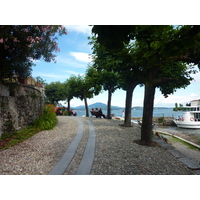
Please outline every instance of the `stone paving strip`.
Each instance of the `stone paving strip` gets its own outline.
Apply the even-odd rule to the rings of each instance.
[[[49,175],[62,175],[70,163],[72,159],[73,158],[79,144],[82,138],[83,134],[83,124],[80,120],[76,119],[78,122],[78,129],[76,137],[75,137],[67,150],[64,154],[60,161],[58,162],[54,168],[50,171]]]
[[[68,166],[63,174],[64,175],[75,175],[78,168],[80,164],[84,154],[86,146],[88,141],[89,133],[89,128],[86,122],[81,118],[80,119],[82,122],[84,126],[83,132],[83,136],[81,141],[80,142],[75,154],[71,162]]]
[[[87,123],[89,127],[89,136],[85,151],[81,162],[76,173],[76,175],[90,175],[90,173],[92,166],[94,158],[95,149],[95,145],[96,135],[93,125],[90,121],[86,120],[85,120]]]
[[[89,137],[87,143],[82,159],[78,168],[76,172],[76,175],[89,175],[90,173],[93,162],[94,157],[95,145],[95,131],[93,126],[91,122],[87,120],[84,119],[84,121],[88,124],[89,128]],[[83,123],[79,120],[75,118],[74,119],[78,121],[79,125],[78,131],[76,136],[67,150],[61,159],[51,171],[49,174],[50,175],[61,175],[65,172],[66,175],[67,171],[66,173],[65,171],[72,160],[75,154],[83,135]]]

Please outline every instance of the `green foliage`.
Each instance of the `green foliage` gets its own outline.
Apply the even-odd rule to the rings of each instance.
[[[94,80],[92,76],[87,76],[87,73],[86,76],[79,76],[81,75],[75,76],[71,76],[68,80],[68,82],[73,89],[73,96],[82,100],[86,97],[87,98],[93,98],[94,95],[98,95],[101,90],[101,85],[98,84],[95,79]]]
[[[12,140],[8,142],[8,146],[13,146],[19,143],[21,141],[19,140]]]
[[[8,78],[12,78],[14,73],[21,77],[27,77],[31,75],[32,68],[33,64],[33,60],[37,60],[43,58],[46,62],[55,61],[55,54],[52,52],[59,52],[59,48],[58,48],[56,40],[58,39],[56,35],[59,34],[59,36],[66,34],[66,30],[63,26],[55,25],[22,25],[0,25],[0,67],[1,65],[0,72],[0,79]]]
[[[159,117],[158,119],[158,123],[163,123],[164,121],[164,117]]]
[[[56,125],[58,120],[57,119],[54,108],[54,106],[50,104],[49,105],[45,105],[45,106],[41,115],[39,118],[39,119],[36,120],[34,124],[34,127],[39,128],[41,130],[46,130],[53,129],[55,125]]]
[[[70,116],[72,115],[68,112],[70,111],[64,111],[63,114],[65,116]]]
[[[1,148],[8,148],[17,144],[29,138],[35,134],[43,130],[46,130],[53,129],[56,124],[57,124],[57,120],[53,105],[45,105],[45,106],[41,115],[39,119],[36,120],[34,125],[32,126],[27,127],[19,131],[14,131],[12,134],[11,132],[3,133],[0,140],[10,139],[6,146],[0,147]]]
[[[42,79],[40,76],[38,76],[34,78],[36,82],[41,84],[45,86],[47,85],[47,84],[46,80]]]
[[[51,103],[52,104],[58,103],[58,101],[62,100],[66,100],[67,96],[67,92],[65,86],[66,85],[58,81],[56,82],[51,82],[50,84],[46,84],[45,89],[45,93],[47,102]]]
[[[6,149],[19,143],[29,138],[35,134],[36,133],[40,131],[39,129],[32,127],[34,126],[30,126],[28,127],[27,127],[19,131],[16,131],[12,133],[11,132],[3,133],[0,140],[4,140],[8,139],[9,141],[4,146],[0,147],[0,149],[2,148],[6,148]]]
[[[12,132],[4,132],[3,134],[2,132],[1,139],[2,140],[8,138],[9,138],[13,135]]]
[[[180,103],[178,108],[178,104],[176,102],[175,104],[175,108],[173,108],[173,111],[182,111],[183,107],[182,103],[181,105]]]
[[[176,27],[168,25],[161,26],[159,25],[151,26],[147,25],[143,26],[138,25],[134,26],[94,26],[92,30],[97,36],[97,39],[100,51],[93,52],[97,55],[95,61],[98,67],[101,63],[101,68],[104,69],[108,69],[108,65],[105,64],[105,68],[102,63],[109,60],[111,54],[118,59],[117,53],[119,55],[123,65],[118,65],[112,69],[121,74],[125,74],[128,76],[124,79],[125,83],[136,82],[144,84],[145,86],[144,108],[142,130],[142,140],[145,140],[145,143],[150,143],[150,137],[152,126],[153,102],[154,100],[155,88],[159,88],[164,96],[166,97],[180,88],[184,88],[188,86],[192,80],[191,74],[196,73],[192,65],[193,64],[200,64],[200,52],[199,48],[200,40],[200,26],[180,26]],[[130,49],[126,44],[132,39],[133,44]],[[130,73],[122,73],[123,70],[128,72]],[[104,59],[106,60],[101,62],[100,59]]]

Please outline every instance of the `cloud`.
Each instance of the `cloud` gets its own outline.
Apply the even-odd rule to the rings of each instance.
[[[77,60],[81,62],[83,62],[87,63],[92,61],[92,60],[88,53],[78,52],[70,52],[71,57],[72,56]]]
[[[80,73],[75,71],[67,70],[64,71],[68,73],[71,75],[71,74],[76,75],[82,75],[80,76],[84,75],[84,73]]]
[[[55,78],[66,78],[66,75],[61,75],[51,74],[39,73],[38,76],[48,77]]]
[[[173,104],[174,105],[175,103],[179,103],[183,104],[188,103],[193,100],[198,99],[200,99],[200,95],[192,93],[189,95],[185,96],[169,95],[168,98],[164,98],[162,95],[157,98],[155,98],[154,103],[154,105],[158,105],[158,104],[162,105],[167,104],[165,105],[169,104]]]
[[[197,83],[200,83],[200,73],[198,73],[191,76],[195,79],[191,82]]]
[[[73,59],[68,58],[64,58],[60,56],[57,57],[57,62],[58,64],[62,64],[68,67],[78,68],[82,68],[85,69],[86,68],[86,64],[85,63],[81,63],[71,60]]]
[[[69,33],[72,32],[76,32],[90,35],[91,33],[92,26],[86,25],[65,25],[65,26]]]

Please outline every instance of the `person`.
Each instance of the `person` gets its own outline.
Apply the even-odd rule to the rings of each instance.
[[[75,116],[77,115],[75,111],[73,110],[71,110],[72,115]]]
[[[63,116],[66,109],[63,105],[62,110],[62,111]]]
[[[104,116],[102,117],[105,118],[105,116],[102,112],[102,108],[100,108],[98,112],[99,112],[100,116]]]
[[[122,117],[124,117],[124,109],[122,112]]]

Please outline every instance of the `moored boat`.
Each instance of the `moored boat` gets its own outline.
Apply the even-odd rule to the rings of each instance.
[[[190,102],[190,106],[187,106],[183,107],[182,112],[183,110],[183,116],[181,118],[173,120],[178,127],[181,128],[191,128],[193,129],[200,128],[200,100],[194,100]]]

